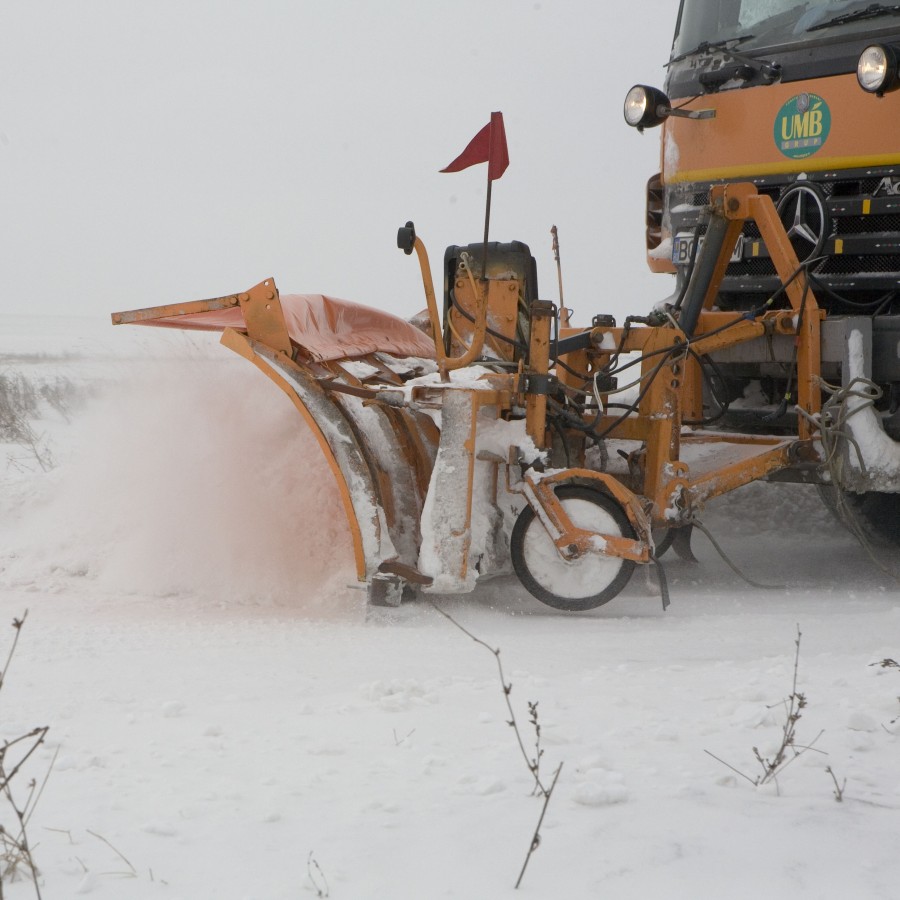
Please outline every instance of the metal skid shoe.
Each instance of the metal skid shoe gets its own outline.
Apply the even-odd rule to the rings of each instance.
[[[404,589],[406,585],[406,580],[397,575],[382,573],[376,573],[369,581],[367,585],[367,606],[372,607],[384,607],[395,608],[401,605]]]
[[[410,601],[416,598],[418,590],[431,584],[433,579],[423,575],[414,568],[404,564],[397,559],[381,562],[378,572],[373,575],[367,584],[367,603],[369,607],[399,607],[403,601]]]

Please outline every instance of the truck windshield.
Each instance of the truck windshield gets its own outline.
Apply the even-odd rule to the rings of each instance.
[[[900,19],[900,5],[873,3],[869,0],[809,0],[799,3],[794,0],[683,0],[673,50],[673,57],[707,51],[707,46],[740,40],[740,49],[744,52],[781,45],[801,43],[832,34],[849,36],[857,32],[870,31],[876,25],[896,26]]]

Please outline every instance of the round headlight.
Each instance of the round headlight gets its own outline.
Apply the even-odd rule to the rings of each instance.
[[[864,49],[859,58],[857,69],[857,79],[863,90],[871,93],[882,94],[896,86],[897,77],[897,65],[896,56],[891,48],[880,45],[870,45]]]
[[[624,106],[624,116],[627,123],[633,127],[637,127],[641,122],[647,110],[649,104],[649,100],[647,92],[644,86],[636,85],[630,89],[626,96]]]
[[[663,121],[669,109],[670,103],[667,96],[659,89],[642,85],[636,85],[629,90],[626,96],[624,106],[624,116],[628,125],[641,129],[658,125]]]

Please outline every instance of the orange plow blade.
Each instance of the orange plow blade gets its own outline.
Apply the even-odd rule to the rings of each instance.
[[[314,434],[338,485],[353,541],[358,579],[370,584],[370,592],[398,591],[406,583],[430,585],[434,577],[419,571],[423,512],[442,435],[432,416],[401,402],[384,402],[384,398],[402,391],[408,381],[436,372],[434,343],[428,335],[402,319],[364,306],[320,295],[279,295],[272,278],[242,294],[112,314],[113,322],[222,332],[222,343],[257,367],[285,393]],[[298,533],[309,526],[313,511],[298,510]]]

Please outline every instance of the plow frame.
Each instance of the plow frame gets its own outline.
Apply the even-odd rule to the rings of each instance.
[[[404,250],[416,252],[422,272],[439,379],[407,383],[390,360],[379,353],[317,362],[291,341],[275,281],[269,278],[242,294],[114,314],[113,323],[157,324],[240,306],[244,327],[225,327],[221,343],[256,366],[285,393],[310,428],[337,483],[352,538],[357,578],[367,582],[411,582],[427,589],[471,590],[475,581],[473,536],[485,537],[473,520],[477,466],[489,465],[495,512],[504,487],[509,503],[490,528],[528,503],[565,561],[596,551],[642,564],[654,560],[652,528],[688,526],[707,500],[783,469],[822,464],[815,430],[820,407],[821,325],[824,318],[771,199],[745,183],[714,186],[708,211],[710,225],[681,309],[643,326],[598,324],[589,329],[559,328],[551,334],[557,307],[545,301],[532,302],[528,351],[516,364],[509,360],[473,385],[460,371],[480,362],[492,300],[509,305],[516,279],[475,279],[468,269],[457,283],[475,314],[465,335],[459,319],[452,334],[463,355],[450,357],[444,345],[426,250],[408,222]],[[689,424],[703,412],[702,356],[775,335],[791,338],[795,344],[796,404],[800,412],[796,434],[731,434]],[[640,394],[629,413],[619,417],[582,415],[597,439],[635,443],[626,474],[586,467],[584,459],[585,428],[570,430],[578,459],[553,469],[553,438],[549,426],[548,399],[558,390],[588,384],[619,353],[640,353]],[[782,283],[788,308],[764,308],[745,313],[715,311],[713,306],[736,241],[746,220],[755,219]],[[637,538],[596,534],[575,527],[554,492],[562,484],[581,484],[607,494],[626,512]],[[481,421],[523,425],[525,434],[511,435],[504,452],[480,453],[479,430]],[[682,450],[704,446],[713,464],[693,470]],[[437,560],[423,566],[425,532]],[[533,444],[534,454],[521,453],[522,439]],[[372,371],[363,377],[353,368],[361,362]]]
[[[820,309],[771,199],[748,184],[727,184],[712,188],[710,214],[725,225],[720,243],[709,240],[699,251],[712,257],[709,280],[694,291],[700,306],[692,333],[687,333],[675,319],[656,327],[599,329],[623,352],[642,353],[641,383],[648,382],[635,415],[622,419],[608,430],[607,437],[639,442],[643,448],[637,501],[646,507],[652,524],[663,526],[687,525],[705,501],[798,463],[813,465],[821,460],[813,432],[815,419],[821,409],[820,376],[821,365],[820,330],[825,314]],[[802,411],[796,436],[735,434],[684,425],[684,419],[702,417],[702,385],[699,357],[772,335],[790,335],[796,346],[797,405]],[[755,220],[782,281],[790,308],[777,310],[757,310],[750,314],[713,311],[712,307],[736,241],[747,219]],[[742,459],[724,462],[695,475],[682,458],[682,446],[703,445],[719,449],[741,447]]]

